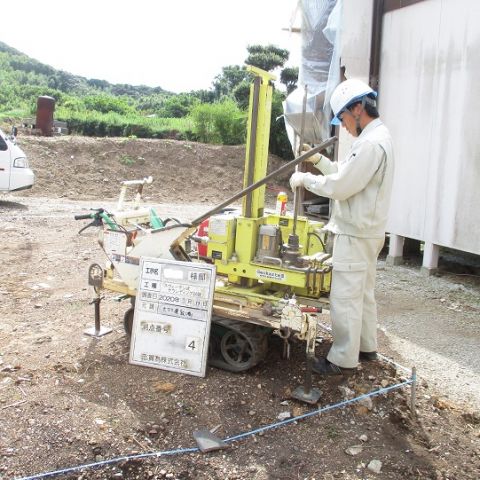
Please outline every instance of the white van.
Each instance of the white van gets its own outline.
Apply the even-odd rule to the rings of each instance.
[[[15,138],[16,132],[16,128],[12,128],[12,135],[6,135],[0,129],[0,192],[4,192],[17,191],[31,188],[33,186],[35,177],[33,171],[29,168],[28,161],[25,154],[16,144]]]

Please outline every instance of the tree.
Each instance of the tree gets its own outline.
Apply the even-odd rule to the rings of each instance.
[[[216,99],[220,99],[225,96],[231,96],[236,86],[240,84],[244,80],[248,77],[248,73],[246,70],[245,66],[234,65],[230,65],[222,68],[222,73],[214,78],[213,86]]]
[[[134,110],[127,102],[125,98],[104,94],[100,94],[98,95],[91,95],[84,97],[83,101],[85,105],[88,110],[93,110],[102,113],[106,113],[113,112],[118,113],[123,115],[132,113]]]
[[[286,133],[285,122],[283,113],[283,107],[282,103],[285,99],[285,93],[274,89],[272,99],[271,123],[270,132],[269,151],[287,160],[293,159],[292,149]]]
[[[298,80],[299,71],[298,67],[286,67],[281,71],[280,78],[280,82],[285,85],[287,90],[287,94],[289,94],[296,89]]]
[[[198,99],[192,95],[187,93],[180,93],[182,94],[174,95],[170,96],[164,100],[162,107],[159,112],[159,116],[166,118],[179,118],[187,116],[192,108],[194,106],[199,103]]]
[[[162,109],[165,102],[165,98],[169,95],[163,94],[151,94],[142,96],[136,100],[136,106],[137,110],[145,114],[149,115],[158,113]]]
[[[254,45],[246,47],[249,54],[245,62],[247,64],[252,65],[267,71],[271,71],[278,67],[283,67],[289,56],[288,50],[277,47],[273,45],[262,46],[260,45]]]
[[[108,90],[108,89],[110,86],[109,82],[99,79],[87,79],[87,83],[91,86],[97,89],[102,90]]]
[[[195,90],[190,92],[190,96],[191,95],[196,98],[202,103],[213,103],[215,100],[215,92],[212,90],[200,89],[202,90]]]
[[[244,80],[236,86],[233,91],[233,96],[235,100],[240,108],[246,110],[249,105],[250,88],[251,82],[248,80]]]

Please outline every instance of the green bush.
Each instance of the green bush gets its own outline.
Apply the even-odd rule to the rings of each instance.
[[[130,114],[134,112],[134,110],[124,98],[103,94],[97,95],[90,95],[83,98],[83,101],[87,109],[97,111],[101,113],[107,113],[112,112],[122,114]]]
[[[212,108],[213,110],[213,104],[200,104],[195,107],[191,110],[190,117],[194,125],[194,130],[197,135],[200,142],[208,143],[210,140],[213,144],[218,140],[218,136],[219,135],[215,136]]]
[[[194,128],[194,132],[200,142],[233,145],[245,143],[246,115],[237,105],[232,99],[226,99],[221,102],[215,103],[205,103],[195,106],[192,110],[190,115]]]
[[[69,110],[73,112],[85,112],[87,109],[85,104],[81,98],[68,95],[65,95],[61,101],[57,103],[57,108],[61,107],[65,109]]]
[[[198,99],[192,95],[184,93],[180,93],[182,94],[175,95],[165,98],[163,104],[159,110],[158,114],[162,117],[171,118],[179,118],[187,116],[192,108],[199,103]]]
[[[114,137],[133,136],[140,138],[183,138],[187,139],[191,134],[193,128],[190,120],[185,118],[169,118],[145,117],[137,114],[123,115],[116,113],[101,114],[101,113],[88,111],[82,112],[73,112],[64,108],[60,108],[56,113],[56,119],[68,122],[67,123],[70,133],[89,136],[97,136],[101,137],[110,136]]]
[[[135,163],[135,159],[129,155],[125,155],[127,154],[123,155],[119,158],[119,162],[123,165],[128,166],[133,166]]]

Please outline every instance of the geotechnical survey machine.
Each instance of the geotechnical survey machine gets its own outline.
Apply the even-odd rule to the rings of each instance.
[[[131,307],[125,312],[124,323],[126,333],[131,334],[141,257],[169,259],[191,262],[206,262],[216,265],[216,277],[213,301],[212,325],[209,341],[209,364],[233,372],[244,371],[258,364],[267,354],[268,338],[273,332],[284,340],[284,356],[288,358],[291,340],[306,341],[307,371],[305,386],[296,390],[295,397],[314,404],[318,399],[315,389],[311,389],[311,361],[314,356],[317,325],[323,308],[328,305],[331,275],[330,255],[325,251],[325,234],[322,230],[324,224],[298,215],[296,209],[292,216],[284,212],[265,213],[265,184],[282,173],[293,172],[295,166],[312,155],[334,144],[337,138],[331,138],[266,176],[267,168],[273,76],[255,67],[247,67],[255,76],[251,86],[247,134],[244,189],[221,204],[192,221],[184,223],[176,219],[162,219],[154,208],[145,205],[141,198],[143,186],[153,181],[150,177],[137,181],[123,182],[117,208],[110,212],[101,209],[85,215],[76,215],[76,219],[93,219],[89,225],[101,226],[99,242],[108,259],[104,267],[94,264],[89,269],[89,282],[97,293],[95,317],[99,317],[101,290],[116,292],[131,301]],[[133,202],[125,202],[126,190],[132,186],[138,189]],[[242,198],[242,211],[227,207]]]

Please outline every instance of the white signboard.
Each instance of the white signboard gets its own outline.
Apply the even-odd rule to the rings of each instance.
[[[130,363],[199,376],[205,376],[215,280],[215,265],[142,257],[140,264],[141,271],[136,299],[130,351]]]

